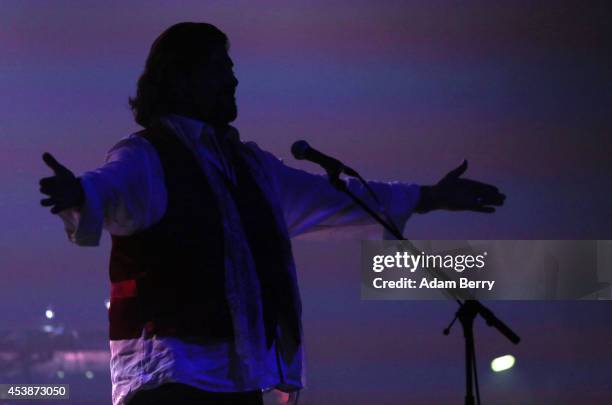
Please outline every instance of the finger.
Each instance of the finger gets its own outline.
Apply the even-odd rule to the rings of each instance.
[[[50,196],[57,194],[55,189],[44,188],[40,188],[39,192],[40,191],[43,194]]]
[[[40,204],[43,206],[51,206],[57,203],[56,202],[53,198],[48,198],[40,200]]]
[[[493,205],[500,206],[504,204],[506,196],[502,194],[498,194],[494,196],[490,199],[490,203],[484,203],[488,205]]]
[[[461,165],[456,168],[450,172],[445,176],[448,179],[454,179],[458,178],[467,170],[468,166],[468,162],[465,158]]]
[[[471,194],[476,196],[484,200],[487,205],[490,200],[491,203],[500,204],[505,200],[506,196],[500,192],[496,187],[486,184],[472,181],[465,179],[460,180],[464,181]]]
[[[52,195],[57,193],[57,184],[51,184],[49,185],[45,185],[40,187],[39,190],[41,193],[49,195]]]
[[[478,203],[482,205],[492,205],[499,206],[503,205],[503,204],[505,200],[505,196],[502,194],[496,193],[498,194],[489,195],[485,195],[477,199]]]
[[[479,212],[484,213],[493,213],[495,212],[495,208],[494,207],[482,206],[476,206],[472,208],[471,207],[471,211]]]
[[[43,162],[44,161],[56,174],[64,168],[50,153],[46,152],[42,155]]]
[[[57,204],[59,205],[55,205],[51,210],[51,213],[54,214],[58,214],[59,212],[63,211],[68,208],[63,205]]]
[[[499,189],[493,185],[485,183],[470,179],[465,178],[460,180],[474,192],[487,193],[499,193]]]
[[[40,180],[39,183],[40,187],[48,187],[53,186],[55,185],[57,181],[57,177],[55,176],[51,177],[47,177]]]

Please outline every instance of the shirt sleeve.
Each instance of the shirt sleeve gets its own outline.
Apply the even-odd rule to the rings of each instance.
[[[98,246],[103,229],[107,229],[111,234],[124,236],[149,227],[161,219],[166,208],[167,198],[161,163],[153,146],[145,139],[137,135],[131,135],[120,141],[110,149],[106,156],[105,163],[98,169],[83,173],[80,177],[85,195],[85,202],[81,207],[62,211],[59,215],[64,223],[65,230],[69,240],[81,246]]]
[[[324,231],[334,228],[348,226],[377,224],[371,217],[348,196],[331,185],[326,175],[318,175],[290,167],[270,153],[257,149],[266,162],[276,184],[289,233],[293,237],[303,234]],[[380,206],[384,209],[390,219],[402,230],[418,203],[420,196],[420,188],[417,184],[395,181],[391,182],[373,181],[367,183],[379,199],[380,204],[374,200],[366,188],[359,180],[351,178],[346,180],[347,188],[376,212],[380,213]]]

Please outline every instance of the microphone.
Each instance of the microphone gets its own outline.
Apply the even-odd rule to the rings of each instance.
[[[344,173],[350,176],[359,177],[358,173],[354,170],[344,165],[343,163],[336,159],[326,155],[313,148],[305,140],[300,140],[293,143],[291,148],[291,152],[295,159],[300,160],[307,160],[317,164],[324,168],[329,173]]]

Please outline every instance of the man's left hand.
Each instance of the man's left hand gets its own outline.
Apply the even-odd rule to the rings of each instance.
[[[460,178],[468,168],[468,162],[465,160],[460,166],[450,172],[434,186],[421,186],[421,199],[417,208],[417,212],[425,213],[436,209],[457,210],[463,210],[487,213],[491,213],[495,212],[495,206],[502,206],[506,197],[504,194],[500,193],[497,187],[470,179]]]

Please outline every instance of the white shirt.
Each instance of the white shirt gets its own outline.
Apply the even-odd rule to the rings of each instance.
[[[304,385],[302,346],[292,361],[286,361],[278,356],[276,344],[269,349],[254,337],[249,336],[247,340],[252,340],[248,359],[241,363],[236,360],[242,353],[233,341],[213,344],[170,337],[141,338],[110,341],[113,405],[124,404],[138,390],[156,387],[167,382],[178,382],[209,391],[244,391],[277,388],[287,392],[301,389]],[[98,246],[103,228],[115,235],[129,235],[147,228],[159,221],[165,213],[167,201],[163,170],[156,150],[144,137],[133,134],[122,139],[108,151],[104,165],[80,176],[86,197],[83,207],[60,212],[69,240],[79,245]],[[312,174],[289,167],[271,154],[260,149],[253,143],[247,143],[264,167],[267,176],[273,184],[266,191],[277,204],[291,237],[310,232],[322,231],[343,226],[372,224],[373,220],[346,196],[332,187],[325,176]],[[200,121],[170,114],[162,120],[194,154],[211,183],[220,181],[222,172],[232,178],[232,170],[215,144],[212,128]],[[419,185],[397,182],[368,182],[388,214],[401,229],[417,205],[419,197]],[[361,184],[353,178],[347,181],[348,188],[373,208],[377,206]],[[237,370],[243,364],[250,370],[246,379]],[[235,130],[227,136],[239,136]]]

